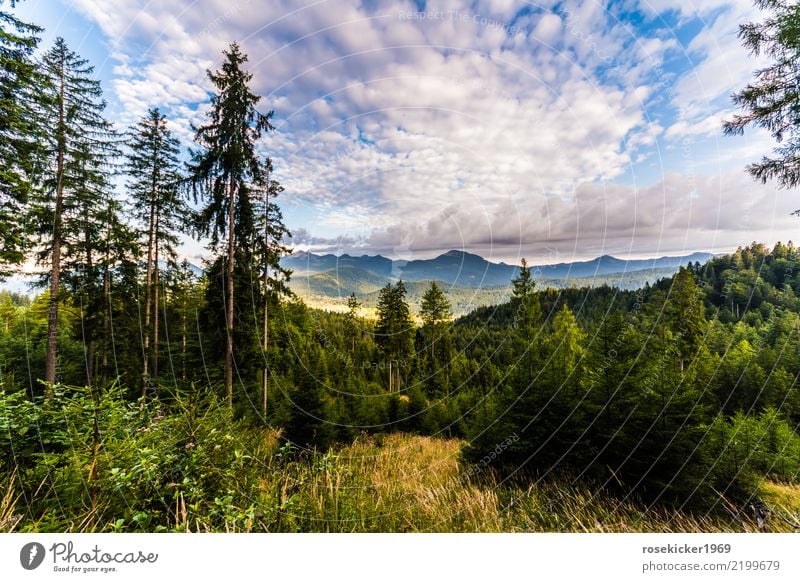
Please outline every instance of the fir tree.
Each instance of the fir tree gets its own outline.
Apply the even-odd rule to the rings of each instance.
[[[165,274],[168,293],[168,317],[170,333],[173,345],[171,349],[175,363],[173,367],[173,380],[185,387],[192,381],[199,381],[202,377],[202,357],[199,357],[199,346],[197,334],[198,318],[197,314],[202,304],[202,288],[188,261],[184,259],[173,269],[168,270]]]
[[[172,263],[176,255],[175,248],[178,242],[176,233],[182,231],[188,213],[186,205],[179,193],[180,174],[178,157],[179,145],[169,129],[164,115],[155,107],[131,130],[127,156],[128,190],[132,199],[136,219],[142,227],[141,233],[146,242],[144,330],[144,344],[142,396],[144,396],[151,377],[157,381],[159,340],[158,325],[160,263],[163,259]]]
[[[675,335],[679,353],[680,371],[683,372],[686,366],[686,362],[695,356],[701,344],[706,326],[705,311],[701,292],[697,287],[691,270],[681,267],[673,280],[665,310],[666,321]]]
[[[219,251],[222,236],[224,237],[225,307],[225,324],[226,334],[224,383],[228,405],[233,406],[234,328],[235,317],[234,270],[237,258],[245,262],[247,271],[253,266],[252,247],[256,232],[256,221],[253,196],[269,186],[268,164],[256,153],[256,144],[263,134],[274,129],[270,121],[273,111],[263,114],[255,109],[261,98],[250,90],[249,84],[253,76],[242,68],[248,59],[234,42],[224,54],[224,62],[220,71],[214,72],[208,71],[208,76],[215,88],[207,123],[197,129],[195,139],[201,149],[193,153],[190,168],[190,180],[196,196],[201,195],[206,203],[199,214],[199,226],[202,234],[210,235],[212,249]]]
[[[66,254],[71,260],[73,269],[81,268],[86,271],[85,287],[97,286],[96,265],[86,251],[99,226],[95,213],[107,209],[109,164],[117,152],[113,129],[103,116],[105,106],[99,82],[91,78],[93,67],[68,48],[65,41],[60,37],[42,59],[44,81],[42,86],[43,116],[46,132],[44,146],[49,165],[35,209],[42,249],[39,255],[40,261],[49,265],[49,289],[48,335],[44,380],[51,386],[56,380],[58,340],[58,306],[61,295],[62,260]],[[86,258],[81,267],[76,264]]]
[[[400,391],[400,368],[407,366],[409,357],[412,351],[414,331],[410,316],[410,311],[405,299],[406,289],[402,281],[398,281],[395,285],[388,284],[379,292],[378,307],[378,321],[375,327],[375,339],[387,364],[389,372],[389,392]]]
[[[261,191],[263,198],[261,206],[257,211],[255,244],[256,248],[255,254],[260,257],[262,274],[261,280],[262,306],[262,331],[261,331],[263,366],[261,372],[262,414],[265,419],[267,415],[269,384],[268,350],[269,346],[269,307],[271,302],[277,302],[281,296],[293,296],[288,284],[292,272],[282,266],[279,259],[291,251],[283,244],[283,240],[291,234],[283,223],[282,214],[274,199],[285,190],[276,179],[272,178],[273,172],[272,159],[266,158],[264,165],[266,176],[265,184]]]
[[[444,336],[443,324],[451,318],[451,306],[444,293],[434,281],[430,286],[422,296],[420,314],[423,324],[423,332],[427,337],[430,347],[430,377],[434,381],[438,371],[436,350],[437,338]]]
[[[0,279],[9,273],[9,268],[21,263],[28,244],[24,209],[38,176],[37,166],[40,161],[41,128],[37,117],[37,98],[40,75],[32,58],[32,54],[38,43],[37,33],[41,32],[41,28],[21,21],[5,10],[0,10]],[[16,3],[12,0],[9,5],[13,8]]]
[[[519,272],[512,282],[512,294],[511,303],[514,310],[514,324],[526,341],[532,341],[535,328],[541,321],[541,307],[535,293],[535,283],[530,269],[525,258],[522,258]]]
[[[601,475],[616,475],[621,464],[638,443],[632,419],[636,417],[640,402],[641,366],[636,364],[641,348],[641,343],[632,323],[627,325],[624,317],[618,310],[614,310],[605,317],[598,328],[587,353],[587,396],[590,408],[588,417],[590,421],[589,440],[595,444],[596,454],[593,462]]]
[[[723,124],[725,133],[731,135],[742,134],[747,126],[754,126],[766,129],[779,144],[774,150],[775,157],[763,157],[760,162],[749,165],[747,169],[752,176],[763,183],[775,179],[780,187],[792,188],[800,184],[800,109],[797,104],[800,100],[800,70],[797,65],[800,54],[800,14],[795,0],[755,0],[755,6],[770,13],[762,22],[752,22],[739,26],[739,35],[745,47],[755,56],[765,55],[773,61],[770,65],[756,72],[754,81],[733,96],[734,103],[744,111]]]
[[[518,367],[515,371],[515,380],[520,390],[527,389],[533,376],[535,364],[538,359],[541,346],[534,341],[542,316],[541,307],[538,296],[535,292],[535,283],[530,269],[525,258],[522,258],[520,270],[516,278],[512,280],[512,290],[511,305],[513,312],[514,343],[521,352],[520,361],[523,365]]]
[[[346,316],[346,332],[349,342],[352,354],[355,354],[356,350],[356,344],[359,333],[359,312],[361,305],[354,292],[347,298],[347,304],[348,310]]]

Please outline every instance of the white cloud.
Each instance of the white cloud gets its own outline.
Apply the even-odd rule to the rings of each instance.
[[[686,134],[685,127],[698,124],[710,128],[709,110],[722,117],[728,117],[734,109],[730,96],[743,87],[751,78],[754,70],[764,64],[764,59],[755,58],[748,54],[738,37],[739,24],[760,19],[759,12],[750,1],[734,2],[715,2],[708,6],[703,4],[704,14],[711,14],[712,10],[724,4],[725,8],[694,37],[687,47],[687,55],[693,66],[674,83],[672,104],[679,112],[678,127],[672,133]]]
[[[219,65],[220,51],[233,39],[249,54],[255,89],[264,96],[264,108],[275,108],[278,132],[264,142],[297,216],[314,216],[314,223],[301,223],[303,245],[331,245],[337,228],[350,246],[390,252],[402,247],[421,252],[473,245],[487,252],[539,251],[548,248],[566,253],[606,248],[679,246],[687,232],[697,236],[717,233],[725,245],[739,235],[736,204],[748,206],[753,187],[745,175],[704,179],[696,188],[699,197],[687,198],[686,177],[668,175],[660,186],[638,191],[631,186],[608,185],[652,152],[660,134],[670,138],[709,134],[721,111],[717,100],[746,76],[734,25],[748,12],[741,3],[721,14],[688,47],[698,65],[674,85],[672,105],[680,111],[677,123],[666,130],[652,114],[651,104],[658,96],[654,72],[680,47],[664,30],[631,29],[601,3],[569,0],[516,17],[523,3],[501,0],[479,2],[430,0],[422,17],[413,2],[271,2],[208,0],[188,1],[70,0],[104,30],[119,64],[113,90],[120,103],[120,117],[128,123],[154,104],[166,107],[177,133],[188,144],[190,123],[201,123],[209,84],[204,71]],[[652,0],[639,5],[652,16],[671,9],[685,17],[708,14],[728,3]],[[715,189],[724,187],[734,201],[722,208],[713,205]]]
[[[385,229],[376,229],[364,244],[372,248],[389,252],[403,235],[410,249],[421,256],[443,248],[466,248],[496,259],[514,260],[524,256],[536,263],[589,258],[603,254],[625,255],[630,254],[648,255],[675,254],[702,249],[711,251],[729,250],[754,240],[769,243],[796,238],[798,219],[789,214],[799,205],[789,193],[741,179],[741,170],[714,176],[670,174],[656,184],[638,189],[630,185],[586,183],[579,185],[572,197],[536,197],[527,199],[525,204],[503,203],[482,206],[478,213],[469,205],[441,205],[423,222],[401,221]]]

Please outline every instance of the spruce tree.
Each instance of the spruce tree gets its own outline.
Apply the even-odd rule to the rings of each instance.
[[[262,201],[256,211],[255,245],[256,249],[254,254],[260,258],[262,305],[262,319],[261,342],[263,362],[261,378],[262,415],[265,419],[267,415],[269,384],[268,350],[269,346],[269,312],[270,302],[276,302],[280,296],[291,296],[292,292],[288,286],[291,271],[282,266],[280,260],[283,255],[291,252],[282,242],[290,233],[283,223],[282,214],[274,199],[285,190],[277,180],[273,179],[273,167],[271,158],[267,158],[263,164],[266,173],[265,186],[261,189]]]
[[[179,143],[168,128],[166,117],[154,108],[130,130],[131,138],[128,144],[127,163],[127,172],[129,176],[128,189],[132,199],[135,217],[141,226],[141,235],[146,241],[144,330],[144,346],[142,394],[143,397],[152,377],[156,382],[158,378],[158,358],[159,338],[158,327],[160,263],[166,261],[173,263],[176,256],[175,247],[178,242],[177,233],[185,229],[184,225],[188,214],[188,209],[179,191],[181,176],[179,168]]]
[[[386,362],[389,372],[389,392],[400,391],[400,368],[408,364],[408,359],[412,351],[414,330],[410,315],[410,311],[405,299],[406,289],[402,281],[398,281],[394,286],[390,283],[380,290],[377,309],[378,313],[378,321],[375,327],[376,341]]]
[[[112,277],[124,263],[132,262],[138,250],[131,229],[121,220],[122,206],[113,196],[108,156],[116,153],[112,143],[102,143],[109,148],[97,150],[95,143],[81,144],[76,183],[69,192],[62,220],[61,282],[77,303],[81,316],[75,334],[85,345],[85,365],[87,386],[106,380],[109,370],[109,357],[111,337],[110,323],[112,303],[111,298]],[[97,353],[97,344],[102,339],[101,353]],[[103,138],[114,138],[111,132]]]
[[[83,236],[83,252],[86,257],[86,237],[91,238],[96,234],[97,223],[93,214],[106,209],[109,165],[113,157],[117,154],[113,129],[103,116],[105,106],[99,81],[92,79],[93,67],[69,48],[63,38],[58,38],[53,46],[42,58],[43,83],[41,89],[43,123],[46,130],[43,144],[48,164],[35,210],[41,245],[39,260],[50,267],[46,279],[49,284],[48,331],[44,381],[51,386],[56,380],[58,341],[58,309],[61,293],[62,260],[65,254],[71,257],[73,269],[81,259],[79,238]],[[86,270],[85,286],[97,285],[96,266],[88,259],[81,268]]]
[[[41,128],[37,118],[37,92],[41,79],[32,55],[38,43],[37,33],[41,32],[41,28],[21,21],[9,12],[0,9],[0,278],[9,274],[11,268],[23,261],[28,244],[24,209],[38,175],[37,166],[40,161]],[[13,8],[16,3],[12,0],[9,5]]]
[[[597,453],[594,462],[600,475],[617,474],[619,466],[638,443],[638,436],[632,419],[638,418],[637,413],[640,403],[641,365],[636,361],[642,346],[633,324],[627,324],[623,315],[616,308],[603,319],[593,338],[587,354],[588,362],[586,384],[588,393],[590,430],[589,439]]]
[[[252,246],[256,232],[256,218],[254,214],[254,195],[268,187],[269,173],[267,163],[256,153],[256,144],[263,134],[274,129],[270,121],[273,111],[263,114],[255,109],[261,98],[250,90],[249,84],[253,76],[242,68],[248,59],[234,42],[224,53],[224,61],[221,70],[207,73],[215,89],[207,122],[196,130],[195,139],[201,150],[193,152],[190,167],[190,179],[195,195],[203,198],[205,204],[200,212],[198,224],[202,234],[210,235],[212,249],[218,252],[224,249],[225,305],[226,344],[225,349],[225,376],[224,381],[228,405],[233,406],[233,370],[235,306],[234,287],[234,270],[237,259],[247,271],[253,267]]]
[[[197,313],[202,302],[202,288],[188,261],[184,258],[175,268],[168,270],[165,275],[167,302],[168,325],[172,342],[171,352],[173,362],[173,381],[183,386],[202,377],[202,358],[199,353],[200,349],[197,331],[198,319]]]
[[[525,258],[522,258],[519,272],[512,282],[512,294],[511,303],[514,310],[514,325],[526,341],[532,341],[536,327],[541,321],[541,307],[535,292],[535,283],[530,269]]]
[[[763,157],[760,162],[749,165],[747,169],[752,176],[763,183],[775,179],[780,187],[792,188],[800,184],[800,82],[800,69],[797,64],[800,57],[800,15],[796,0],[755,0],[755,6],[770,13],[762,22],[755,22],[739,25],[739,35],[745,47],[755,56],[765,55],[773,61],[770,65],[757,71],[753,81],[733,96],[734,103],[743,111],[724,123],[724,132],[729,135],[742,134],[747,126],[755,126],[768,130],[779,144],[774,150],[774,157]]]
[[[525,258],[522,258],[519,273],[512,281],[512,288],[511,305],[513,312],[512,326],[515,331],[514,343],[520,352],[520,360],[521,365],[515,372],[517,383],[520,390],[527,389],[533,376],[534,365],[539,356],[540,346],[534,342],[538,327],[541,322],[542,315],[540,302],[535,290],[535,283],[530,269]]]
[[[348,338],[352,354],[355,354],[357,341],[359,333],[359,329],[358,316],[361,305],[354,292],[347,298],[347,304],[348,310],[346,314],[346,334]]]
[[[428,339],[430,346],[430,377],[434,381],[438,370],[436,351],[436,346],[437,338],[441,338],[445,332],[442,329],[443,324],[449,320],[451,316],[451,306],[444,293],[435,282],[431,282],[430,286],[425,292],[422,297],[421,303],[420,316],[423,322],[423,330]]]
[[[702,342],[706,326],[705,311],[702,291],[698,288],[691,270],[681,267],[678,273],[674,276],[673,281],[665,308],[665,314],[666,322],[674,333],[678,348],[680,370],[682,374],[685,369],[687,362],[696,355]]]

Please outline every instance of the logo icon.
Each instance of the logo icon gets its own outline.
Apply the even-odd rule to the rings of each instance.
[[[20,562],[23,568],[27,570],[33,570],[39,567],[42,563],[45,557],[45,549],[43,545],[37,542],[30,542],[23,546],[20,552]]]

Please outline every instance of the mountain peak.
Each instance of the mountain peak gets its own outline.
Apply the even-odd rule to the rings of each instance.
[[[451,250],[436,257],[437,259],[442,258],[448,258],[465,259],[469,258],[474,259],[480,259],[481,261],[485,261],[485,259],[479,255],[465,251],[461,250]]]

